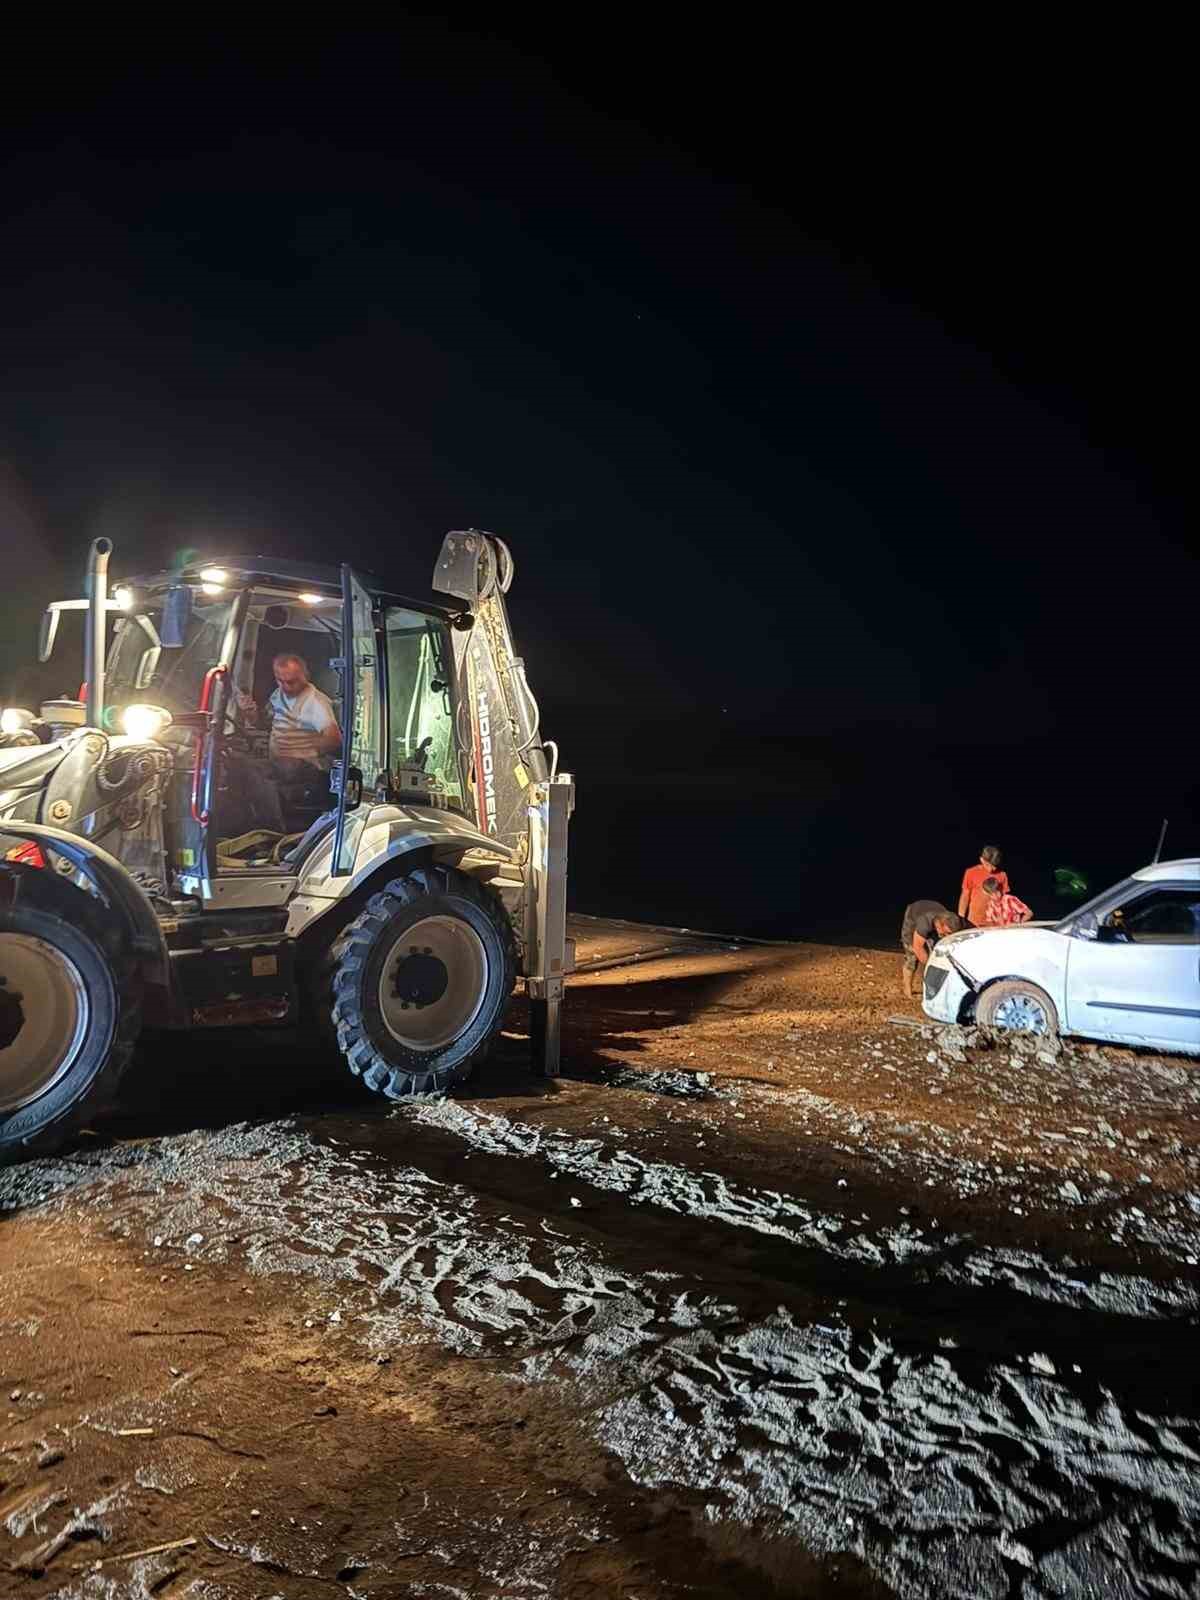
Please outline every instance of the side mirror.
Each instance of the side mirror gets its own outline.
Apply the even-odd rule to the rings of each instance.
[[[50,660],[58,630],[59,616],[58,608],[50,607],[43,613],[39,633],[39,661],[44,663]]]
[[[135,680],[135,689],[144,690],[150,686],[158,669],[159,660],[161,655],[161,648],[157,646],[150,646],[144,651],[139,662]]]

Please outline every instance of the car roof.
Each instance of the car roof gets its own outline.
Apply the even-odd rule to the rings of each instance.
[[[1156,882],[1171,880],[1200,881],[1200,857],[1192,857],[1152,864],[1135,872],[1133,878],[1140,881]]]

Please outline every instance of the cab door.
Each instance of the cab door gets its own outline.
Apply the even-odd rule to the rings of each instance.
[[[346,876],[352,872],[360,828],[355,817],[365,794],[374,797],[383,768],[382,745],[383,716],[379,646],[373,602],[365,585],[348,565],[341,566],[342,597],[342,656],[341,660],[343,749],[342,759],[335,771],[338,804],[331,876]]]

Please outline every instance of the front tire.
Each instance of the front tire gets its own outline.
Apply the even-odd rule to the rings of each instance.
[[[0,909],[0,1160],[54,1148],[110,1102],[131,1056],[140,1025],[139,995],[132,972],[117,972],[83,918],[73,922],[27,897]]]
[[[1003,1031],[1023,1032],[1045,1037],[1057,1036],[1059,1029],[1059,1019],[1053,1002],[1047,993],[1038,986],[1026,980],[1003,980],[984,990],[976,1005],[976,1020],[985,1026]]]
[[[339,1048],[352,1072],[374,1091],[393,1099],[442,1091],[463,1082],[486,1055],[500,1027],[516,976],[515,946],[509,917],[496,899],[470,877],[451,869],[430,865],[389,883],[342,933],[332,951],[332,1018]]]

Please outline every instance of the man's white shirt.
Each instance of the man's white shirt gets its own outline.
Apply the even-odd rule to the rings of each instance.
[[[272,715],[269,744],[271,757],[307,760],[326,771],[331,767],[335,758],[332,754],[320,754],[318,747],[319,736],[338,727],[330,698],[309,682],[299,694],[290,697],[278,685],[267,702]]]

